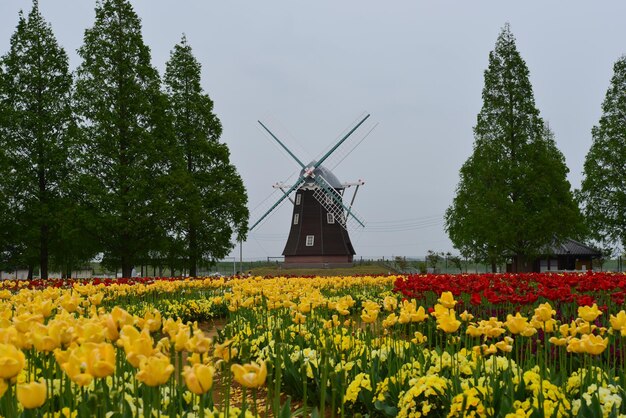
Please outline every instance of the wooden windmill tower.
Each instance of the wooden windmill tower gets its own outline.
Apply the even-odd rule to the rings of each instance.
[[[250,232],[258,225],[287,198],[293,203],[290,232],[283,253],[286,265],[291,267],[302,266],[316,267],[350,265],[355,254],[348,232],[351,227],[365,227],[364,222],[360,219],[352,208],[358,188],[365,183],[360,180],[349,183],[341,183],[331,171],[322,165],[333,153],[337,151],[354,132],[369,118],[369,114],[362,119],[325,154],[321,158],[306,165],[291,152],[265,125],[259,121],[264,130],[298,163],[301,169],[298,179],[291,186],[280,183],[273,185],[284,193],[250,228]],[[343,201],[345,190],[355,185],[351,201],[347,207]],[[295,191],[294,198],[290,196]]]

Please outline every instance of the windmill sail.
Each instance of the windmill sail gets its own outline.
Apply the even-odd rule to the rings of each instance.
[[[317,160],[305,165],[266,125],[259,121],[261,127],[298,165],[301,169],[297,179],[291,187],[279,182],[274,187],[280,189],[283,194],[249,229],[252,230],[262,223],[282,203],[289,198],[293,206],[290,230],[284,250],[285,264],[310,266],[351,265],[355,252],[347,230],[365,226],[364,221],[352,208],[356,191],[364,182],[360,180],[352,183],[341,183],[335,175],[322,164],[334,160],[342,161],[355,147],[354,143],[359,144],[372,131],[372,127],[360,138],[354,134],[371,116],[368,114],[363,117]],[[343,201],[345,188],[357,186],[348,208]]]
[[[323,176],[314,177],[315,183],[320,187],[314,188],[313,195],[318,202],[325,208],[327,212],[332,214],[344,229],[353,229],[359,226],[364,227],[364,223],[357,215],[353,209],[346,207],[343,203],[342,197],[336,189],[331,186]]]

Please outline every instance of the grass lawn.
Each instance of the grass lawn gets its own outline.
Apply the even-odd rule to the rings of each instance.
[[[359,265],[351,267],[339,268],[316,268],[312,269],[298,268],[288,269],[271,266],[259,267],[251,269],[252,274],[256,276],[280,276],[284,275],[307,276],[311,275],[316,276],[342,276],[365,275],[373,275],[395,273],[395,271],[391,270],[387,267],[377,264],[372,264],[368,265]]]

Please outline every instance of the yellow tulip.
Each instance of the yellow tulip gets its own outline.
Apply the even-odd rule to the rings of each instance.
[[[474,317],[474,315],[473,315],[466,310],[464,312],[460,314],[460,319],[465,322],[467,322],[471,321]]]
[[[306,316],[299,312],[295,312],[293,316],[293,322],[296,324],[304,324],[306,321]]]
[[[25,365],[25,356],[22,351],[18,349],[12,344],[0,344],[0,379],[10,379],[18,375]]]
[[[44,318],[46,318],[50,316],[54,307],[52,300],[48,299],[43,299],[39,301],[38,301],[36,306],[33,307],[38,311],[36,312],[41,314]]]
[[[245,364],[246,365],[233,364],[231,367],[231,371],[234,375],[234,379],[241,385],[248,388],[257,388],[263,385],[265,382],[267,374],[267,370],[265,362],[262,362],[260,366],[255,363]]]
[[[549,340],[549,342],[557,346],[562,346],[566,345],[568,341],[567,338],[559,338],[552,336]]]
[[[24,333],[29,332],[31,328],[33,323],[39,323],[43,324],[44,320],[43,315],[26,312],[26,313],[21,314],[13,317],[13,323],[16,328],[20,333]]]
[[[370,311],[366,309],[364,309],[361,314],[361,318],[364,323],[371,323],[375,322],[378,316],[378,310]]]
[[[482,346],[481,344],[482,354],[485,356],[497,353],[497,349],[495,344],[489,344],[491,345],[484,344]]]
[[[34,382],[19,384],[17,386],[17,399],[25,409],[32,409],[37,408],[43,405],[46,399],[46,385],[42,378],[39,382]]]
[[[347,306],[344,304],[337,303],[336,308],[337,312],[341,315],[347,315],[349,314],[349,310]]]
[[[439,297],[438,302],[446,308],[451,309],[457,304],[457,302],[454,298],[452,292],[448,291],[442,293],[440,299]]]
[[[179,352],[185,350],[188,342],[190,338],[190,331],[189,327],[181,326],[173,338],[174,342],[174,346],[175,350]]]
[[[495,344],[496,348],[502,351],[507,352],[511,352],[513,348],[512,345],[514,341],[513,338],[507,336],[503,338],[505,339],[496,343]]]
[[[411,323],[412,322],[421,322],[425,321],[428,317],[428,316],[423,306],[420,306],[417,310],[410,314]]]
[[[580,339],[575,337],[571,337],[567,343],[567,351],[570,352],[577,353],[581,353],[585,352],[585,350],[582,344]]]
[[[488,321],[480,321],[481,326],[484,328],[484,333],[487,337],[491,337],[493,338],[498,337],[506,331],[502,327],[503,323],[497,320],[498,319],[493,317]]]
[[[586,334],[581,337],[581,345],[584,351],[592,355],[598,355],[602,353],[607,347],[608,343],[608,338],[603,338],[600,336],[590,334]]]
[[[389,312],[393,311],[397,308],[398,304],[398,301],[396,297],[388,296],[386,296],[383,301],[383,306],[385,310]]]
[[[509,331],[513,334],[519,334],[527,328],[529,327],[528,318],[523,317],[518,311],[515,316],[508,314],[507,316],[507,320],[505,324]]]
[[[610,317],[610,322],[613,330],[617,331],[624,330],[626,327],[626,312],[623,310],[619,311],[616,316],[612,315]]]
[[[12,344],[18,346],[17,342],[22,334],[18,332],[14,325],[11,325],[4,328],[0,326],[0,343],[8,344]]]
[[[163,323],[162,328],[163,333],[167,333],[169,335],[170,339],[174,339],[180,328],[183,326],[181,321],[180,318],[176,321],[171,318],[167,318]]]
[[[84,347],[75,347],[64,353],[58,351],[54,352],[58,362],[66,360],[60,364],[61,368],[68,376],[72,381],[80,386],[87,386],[93,381],[93,375],[89,373],[87,369],[88,365],[88,360]]]
[[[436,304],[433,308],[433,313],[432,311],[430,315],[431,315],[436,318],[443,315],[448,315],[450,310],[443,305],[441,304]]]
[[[65,309],[68,313],[72,313],[78,310],[79,305],[81,300],[78,295],[73,295],[65,294],[63,297],[59,298],[59,303],[63,309]]]
[[[387,318],[382,321],[382,325],[384,328],[388,328],[394,325],[398,322],[398,317],[394,314],[396,313],[390,313],[387,317]]]
[[[442,330],[447,333],[453,333],[457,331],[461,324],[461,322],[456,319],[454,311],[452,311],[446,315],[440,315],[437,319],[437,328]]]
[[[538,321],[543,322],[549,321],[556,312],[547,301],[546,303],[538,305],[540,306],[535,309],[535,316]]]
[[[584,320],[582,320],[580,326],[579,324],[576,328],[576,333],[581,334],[590,334],[594,331],[593,330],[597,328],[596,326]]]
[[[85,343],[84,345],[87,352],[87,369],[91,375],[97,378],[103,378],[112,375],[115,371],[115,364],[116,358],[115,349],[110,343]]]
[[[104,293],[98,293],[88,297],[89,300],[92,305],[96,306],[100,305],[104,297]]]
[[[185,345],[188,351],[199,353],[204,353],[208,352],[212,344],[212,340],[206,336],[204,334],[202,331],[195,331],[193,337],[188,339]],[[178,331],[183,333],[181,335],[181,341],[188,337],[188,334],[182,331]],[[178,341],[175,344],[175,348],[177,347]]]
[[[170,362],[169,358],[163,355],[155,355],[157,356],[145,357],[140,358],[139,370],[136,375],[137,380],[149,386],[158,386],[166,383],[174,370],[174,366]]]
[[[149,357],[154,353],[153,342],[147,329],[140,333],[135,327],[126,324],[122,329],[120,336],[117,342],[118,346],[122,346],[124,349],[126,354],[126,358],[133,367],[139,367],[140,359],[143,357]]]
[[[569,324],[563,324],[559,326],[559,331],[563,337],[565,337],[572,336],[572,337],[576,336],[577,332],[577,328],[576,324],[572,321],[571,325]]]
[[[232,347],[233,341],[231,340],[227,340],[222,344],[215,344],[214,353],[215,357],[223,359],[224,361],[228,361],[233,358],[237,356],[238,352],[237,348]]]
[[[584,320],[588,322],[592,322],[595,321],[598,316],[602,315],[602,313],[598,308],[596,304],[594,303],[592,307],[586,306],[582,306],[578,307],[578,316]]]
[[[59,347],[61,342],[60,337],[58,332],[52,333],[49,326],[44,325],[39,323],[33,323],[33,327],[31,331],[31,336],[33,345],[37,351],[44,352],[50,352]]]
[[[100,317],[100,324],[104,329],[104,336],[110,341],[115,342],[119,337],[119,331],[116,322],[111,314],[107,314]]]
[[[538,318],[535,314],[532,319],[530,323],[530,326],[535,328],[536,329],[542,329],[544,332],[549,333],[554,332],[557,321],[554,319],[550,318],[545,321],[538,320]]]
[[[300,303],[297,308],[300,313],[305,314],[310,312],[312,306],[310,301],[305,300]]]
[[[415,344],[421,344],[427,341],[428,338],[418,331],[417,330],[414,334],[414,338],[410,341],[413,342]]]
[[[198,395],[204,394],[210,390],[212,386],[215,369],[211,365],[195,364],[192,367],[186,366],[183,371],[183,375],[186,385],[190,391]]]
[[[154,332],[160,329],[161,327],[162,320],[160,312],[156,309],[146,312],[144,318],[140,318],[139,324],[140,328],[147,329],[151,332]]]
[[[120,328],[126,325],[131,325],[134,323],[134,319],[132,315],[131,315],[125,310],[117,306],[115,306],[111,311],[111,315],[116,325]]]
[[[380,308],[379,304],[370,300],[367,300],[362,303],[362,308],[363,306],[364,310],[371,311],[378,311],[381,309]]]
[[[483,335],[482,329],[477,327],[474,325],[469,325],[466,330],[466,334],[471,336],[472,337],[479,337]]]

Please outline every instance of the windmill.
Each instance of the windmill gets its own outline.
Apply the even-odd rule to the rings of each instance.
[[[371,116],[369,114],[364,117],[350,130],[327,152],[318,161],[314,160],[306,165],[291,152],[262,122],[257,121],[263,129],[294,159],[301,169],[299,176],[292,186],[277,182],[273,187],[281,190],[283,194],[250,228],[250,232],[256,227],[286,199],[292,201],[293,207],[290,231],[283,253],[286,266],[338,266],[352,263],[355,252],[349,237],[348,230],[354,227],[365,227],[364,222],[352,208],[359,187],[365,184],[362,180],[349,183],[341,183],[331,171],[322,165],[328,158],[345,144],[347,139]],[[345,189],[355,187],[350,203],[347,207],[343,201]],[[294,198],[290,195],[295,192]]]

